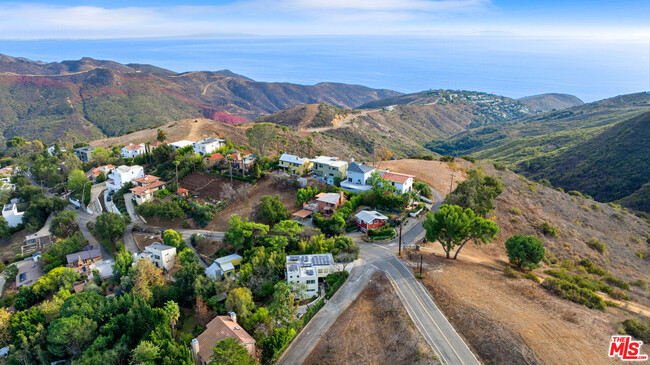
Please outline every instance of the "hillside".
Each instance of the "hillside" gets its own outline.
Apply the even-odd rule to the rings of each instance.
[[[547,178],[555,185],[560,186],[567,190],[577,190],[592,196],[597,200],[607,202],[623,198],[637,191],[645,184],[650,183],[650,144],[650,111],[639,116],[619,123],[586,141],[566,149],[552,157],[538,157],[529,161],[521,167],[523,172],[535,179]]]
[[[584,104],[580,99],[572,95],[565,94],[549,93],[521,98],[515,100],[527,106],[530,110],[540,112],[545,112],[564,109],[571,107],[582,105]]]
[[[328,104],[323,103],[319,104],[313,104],[291,107],[270,115],[259,118],[253,121],[259,123],[271,123],[291,128],[297,131],[303,131],[307,129],[314,128],[333,127],[339,121],[347,116],[352,114],[352,110],[347,110]]]
[[[257,82],[226,70],[215,72],[191,72],[179,74],[150,65],[122,64],[85,58],[78,61],[43,63],[0,55],[0,132],[4,140],[17,135],[30,139],[40,139],[47,143],[57,140],[67,131],[80,140],[91,140],[103,135],[113,136],[186,118],[206,117],[234,124],[250,120],[296,105],[322,102],[343,107],[353,107],[366,102],[400,94],[389,90],[377,90],[355,85],[325,83],[309,86],[284,83],[271,83]]]
[[[611,364],[606,351],[592,349],[606,349],[612,334],[618,333],[617,323],[647,310],[650,305],[650,292],[633,285],[626,292],[632,299],[619,308],[609,307],[603,312],[585,307],[554,295],[539,284],[523,278],[506,278],[502,272],[508,261],[503,243],[514,234],[537,235],[545,245],[547,257],[559,260],[556,265],[565,260],[577,261],[586,258],[611,273],[614,277],[630,282],[640,279],[647,281],[648,257],[640,258],[636,252],[648,253],[648,246],[644,238],[650,231],[647,225],[637,217],[592,200],[576,197],[536,184],[510,171],[498,171],[488,165],[482,165],[487,173],[500,176],[504,183],[504,192],[495,200],[496,210],[490,214],[501,229],[495,241],[485,246],[466,245],[456,260],[445,260],[440,243],[428,243],[420,249],[424,263],[423,285],[430,291],[437,304],[481,360],[488,364],[516,363],[537,364],[574,363]],[[421,161],[416,165],[407,161],[391,161],[391,168],[401,172],[415,174],[422,170],[428,171],[430,176],[448,176],[448,166],[455,167],[457,176],[462,175],[462,170],[476,166],[460,160],[447,166],[435,161]],[[543,221],[559,229],[558,237],[545,236],[538,227]],[[607,253],[601,254],[587,245],[593,238],[606,244]],[[549,264],[533,271],[541,280],[547,276],[543,271],[549,269]],[[412,267],[416,272],[419,262],[419,255],[413,255]],[[426,177],[425,181],[440,189],[440,185]]]

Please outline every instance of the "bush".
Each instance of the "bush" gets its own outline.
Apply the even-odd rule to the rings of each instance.
[[[602,208],[597,204],[591,204],[590,208],[594,211],[602,212]]]
[[[531,280],[539,284],[540,282],[539,278],[533,273],[532,272],[528,272],[523,275],[524,278]]]
[[[542,232],[545,236],[554,237],[558,237],[559,235],[559,229],[550,225],[549,223],[545,222],[544,222],[540,224],[540,228]]]
[[[648,290],[648,283],[643,280],[639,279],[640,280],[633,281],[628,284],[639,287],[646,291]]]
[[[466,156],[462,156],[461,158],[469,162],[476,163],[476,159],[475,158],[471,156],[465,155]]]
[[[614,277],[610,275],[608,275],[604,277],[604,281],[619,288],[626,290],[627,290],[631,289],[628,283],[620,279]]]
[[[416,181],[413,185],[413,188],[421,194],[419,195],[421,195],[425,197],[430,198],[432,197],[432,193],[430,187],[425,183],[420,181]]]
[[[650,319],[644,324],[642,321],[634,319],[628,319],[620,323],[623,327],[625,333],[630,335],[634,337],[639,340],[643,341],[646,343],[650,342]]]
[[[500,171],[504,171],[506,170],[506,166],[504,164],[495,162],[494,161],[493,165],[495,169]]]
[[[509,266],[506,266],[504,269],[504,275],[507,277],[512,278],[516,278],[520,275],[518,273]]]
[[[592,261],[589,259],[583,259],[578,262],[578,265],[584,267],[588,273],[593,274],[600,276],[606,276],[609,274],[608,271],[598,266],[594,265]]]
[[[536,236],[526,236],[517,234],[512,236],[505,242],[506,252],[510,262],[519,266],[520,267],[527,267],[532,269],[538,267],[539,262],[545,257],[545,251],[543,243]]]
[[[336,292],[345,281],[348,278],[349,274],[346,270],[341,272],[338,272],[330,274],[325,277],[326,295],[327,299],[330,299]]]
[[[620,300],[624,300],[628,301],[631,299],[630,298],[623,290],[616,288],[617,289],[613,289],[612,293],[610,293],[610,296],[615,299]]]
[[[509,209],[509,212],[512,214],[517,215],[521,214],[521,210],[519,208],[513,207]]]
[[[179,218],[183,218],[185,214],[183,210],[177,201],[168,201],[164,202],[146,202],[136,207],[136,212],[143,217],[147,218],[155,216],[161,219],[168,220]]]
[[[604,300],[604,304],[605,303],[607,307],[614,307],[619,308],[620,306],[620,304],[607,300]]]
[[[395,229],[394,229],[390,227],[386,226],[379,229],[371,229],[367,232],[369,237],[378,238],[392,238],[396,236],[396,234]]]
[[[583,198],[584,198],[583,194],[581,192],[574,190],[570,190],[572,191],[568,191],[568,194],[573,196],[577,196]]]
[[[543,287],[564,299],[570,300],[576,303],[584,305],[590,308],[604,311],[606,307],[604,300],[590,289],[582,288],[568,281],[555,278],[547,278],[542,283]]]
[[[606,244],[596,239],[591,239],[587,244],[590,248],[602,254],[607,254],[607,248]]]
[[[257,214],[258,218],[262,219],[272,224],[274,224],[287,219],[290,217],[290,214],[284,205],[283,205],[279,195],[276,195],[275,197],[267,195],[262,197],[258,206],[257,210]]]
[[[450,155],[445,155],[447,156],[441,156],[439,160],[442,162],[454,162],[455,158],[454,157]]]

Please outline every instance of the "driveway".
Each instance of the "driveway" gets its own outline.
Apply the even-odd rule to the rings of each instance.
[[[91,190],[91,197],[89,207],[93,212],[94,215],[98,215],[102,213],[102,207],[99,201],[100,195],[103,197],[102,193],[106,188],[106,181],[101,183],[92,185]]]
[[[128,213],[132,223],[139,225],[145,224],[145,223],[141,217],[136,213],[135,206],[134,206],[132,193],[127,193],[123,195],[127,212]]]

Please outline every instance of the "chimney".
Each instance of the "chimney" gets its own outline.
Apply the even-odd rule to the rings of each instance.
[[[354,162],[354,158],[350,158],[350,163],[353,163]]]
[[[195,363],[199,363],[199,352],[200,348],[199,346],[199,342],[195,337],[191,342],[191,349],[195,362]]]
[[[237,317],[235,312],[229,312],[230,317],[231,321],[237,323]]]

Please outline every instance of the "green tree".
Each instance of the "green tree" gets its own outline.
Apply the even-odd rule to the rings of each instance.
[[[167,138],[166,132],[160,129],[158,129],[157,132],[157,141],[161,142],[165,142]]]
[[[73,192],[81,194],[82,190],[84,186],[88,181],[83,171],[76,169],[71,171],[68,177],[68,189]]]
[[[475,212],[479,216],[484,217],[495,208],[493,204],[494,199],[502,193],[503,183],[500,178],[488,175],[478,170],[468,170],[468,178],[464,181],[458,184],[457,188],[444,199],[444,204],[461,206],[463,208],[468,208]]]
[[[163,236],[163,240],[165,244],[166,245],[174,247],[178,249],[180,249],[185,243],[185,242],[181,234],[171,229],[169,229],[164,231]]]
[[[115,263],[113,266],[114,273],[117,274],[118,278],[120,277],[129,275],[130,270],[132,266],[133,258],[131,253],[122,249],[115,257]]]
[[[251,359],[246,348],[241,345],[236,339],[229,337],[216,343],[216,346],[212,348],[213,354],[211,357],[210,365],[252,365],[257,364],[257,361]]]
[[[478,216],[470,209],[464,209],[459,206],[443,204],[436,213],[428,212],[423,225],[426,231],[426,240],[433,242],[438,240],[442,246],[447,258],[450,258],[450,253],[455,247],[459,247],[453,257],[455,259],[462,248],[467,242],[472,241],[477,245],[489,243],[495,238],[499,231],[498,225],[492,221],[484,219]]]
[[[293,321],[295,313],[294,297],[286,283],[283,281],[279,281],[274,287],[274,298],[269,307],[270,313],[274,319],[276,324],[285,327],[289,326]]]
[[[225,241],[234,246],[237,251],[242,252],[247,250],[260,243],[269,231],[269,226],[262,224],[251,222],[249,222],[248,218],[242,221],[239,215],[236,214],[231,216],[229,221],[230,225],[225,234]]]
[[[258,218],[262,219],[270,223],[270,224],[274,224],[287,219],[290,217],[290,214],[283,204],[278,194],[274,197],[268,195],[261,197],[258,207],[257,212]]]
[[[111,241],[113,242],[117,239],[123,236],[124,231],[126,228],[126,223],[122,215],[115,213],[107,212],[109,213],[104,213],[98,216],[95,226],[95,230],[101,239]]]
[[[154,365],[158,359],[160,351],[160,348],[151,342],[143,339],[133,351],[132,359],[134,364],[150,365]]]
[[[164,306],[164,310],[168,317],[170,321],[172,336],[172,337],[176,336],[174,334],[175,326],[179,318],[180,314],[179,307],[177,303],[173,301],[167,301]]]
[[[276,140],[277,134],[274,124],[262,123],[255,123],[251,128],[246,129],[246,134],[249,140],[249,144],[262,156],[266,156],[267,151]]]
[[[56,216],[51,222],[50,231],[55,236],[63,238],[71,236],[74,232],[78,231],[77,218],[76,212],[72,211],[63,211]]]
[[[113,159],[111,155],[111,151],[108,150],[101,147],[96,147],[93,151],[91,155],[94,162],[101,166],[101,165],[105,165],[111,162]]]
[[[11,229],[8,225],[8,223],[4,217],[0,217],[0,238],[7,238],[11,236]]]
[[[516,234],[511,237],[505,242],[506,252],[511,263],[516,265],[519,267],[526,267],[533,269],[537,267],[540,261],[544,259],[545,255],[545,249],[543,244],[536,236],[527,236]]]
[[[152,297],[151,287],[162,286],[165,282],[162,271],[163,270],[155,266],[149,261],[143,258],[142,260],[138,260],[132,270],[133,286],[132,292],[147,301]]]
[[[48,346],[49,351],[58,357],[62,357],[68,354],[75,358],[77,358],[85,348],[94,338],[97,327],[97,323],[90,319],[75,315],[70,317],[65,317],[54,320],[49,327],[47,339],[51,346]]]
[[[250,289],[243,287],[242,287],[231,290],[226,299],[225,306],[227,311],[235,312],[244,321],[250,316],[252,312],[255,307]]]

